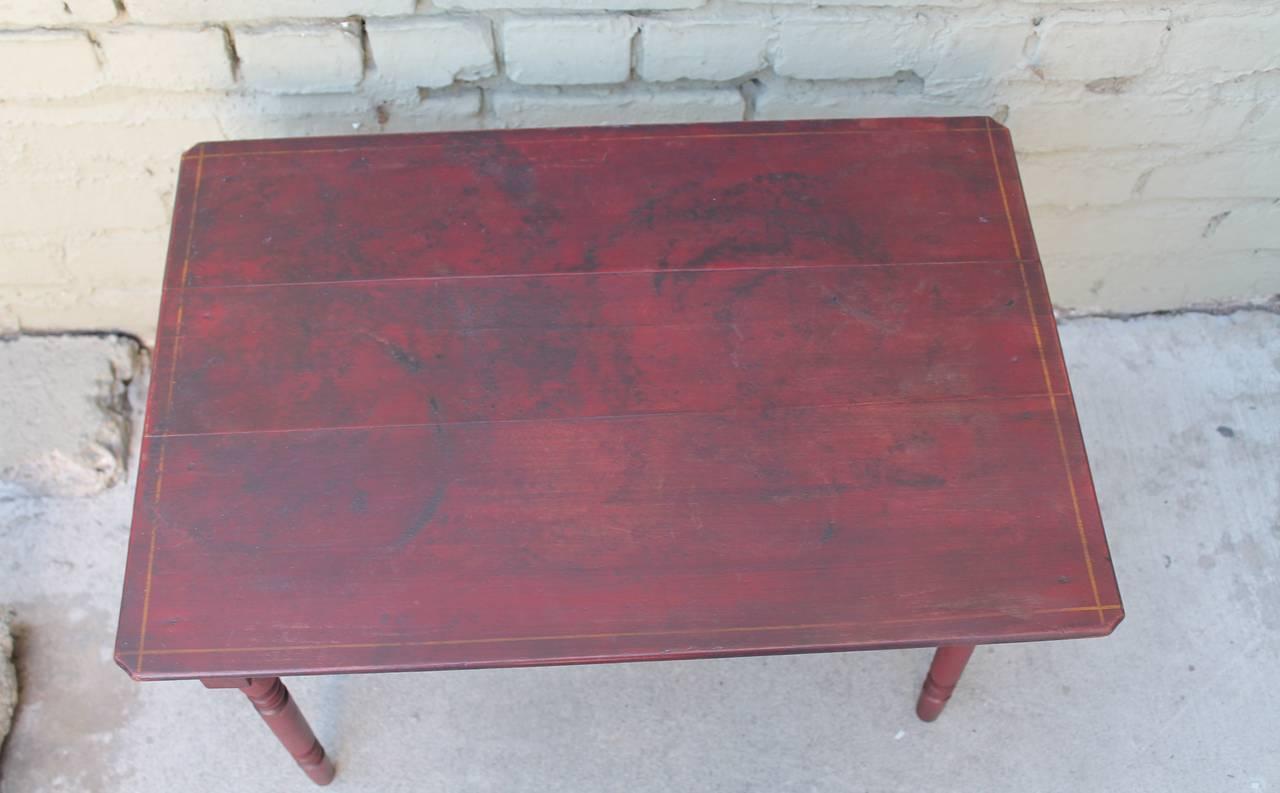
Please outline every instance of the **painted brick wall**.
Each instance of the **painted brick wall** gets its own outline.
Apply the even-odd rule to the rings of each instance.
[[[989,114],[1012,127],[1054,296],[1062,309],[1128,312],[1214,302],[1263,300],[1280,291],[1280,8],[1253,0],[1230,0],[1164,5],[1124,0],[1080,0],[1074,3],[992,0],[750,2],[736,0],[373,0],[0,0],[0,330],[114,329],[152,336],[178,155],[196,141],[227,138],[554,125],[893,115]]]

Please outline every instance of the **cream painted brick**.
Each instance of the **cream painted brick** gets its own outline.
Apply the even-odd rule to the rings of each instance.
[[[375,103],[367,102],[350,114],[326,113],[301,113],[295,114],[276,112],[266,116],[237,115],[223,123],[230,139],[356,135],[380,132]]]
[[[1024,49],[1031,36],[1033,29],[1029,22],[1015,25],[986,25],[946,26],[936,62],[928,74],[928,82],[933,83],[976,82],[995,80],[1007,75],[1024,64]]]
[[[167,227],[169,220],[169,209],[166,203],[164,190],[156,179],[126,177],[85,179],[67,181],[42,179],[34,175],[24,180],[7,179],[0,193],[0,235],[29,234],[83,233],[86,227],[93,229],[150,229]]]
[[[1260,202],[1233,209],[1226,217],[1222,218],[1210,238],[1215,247],[1226,250],[1245,249],[1267,249],[1280,251],[1280,199],[1270,201]]]
[[[1046,277],[1056,305],[1069,306],[1078,311],[1142,312],[1175,309],[1193,305],[1254,301],[1280,292],[1280,252],[1206,252],[1201,250],[1163,252],[1150,255],[1126,255],[1122,266],[1118,266],[1114,257],[1098,256],[1046,259]]]
[[[756,97],[754,119],[766,120],[916,116],[945,116],[992,115],[995,106],[965,99],[926,96],[916,93],[901,94],[870,90],[846,83],[811,83],[780,81],[767,81]]]
[[[1255,141],[1273,141],[1280,142],[1280,68],[1263,73],[1250,75],[1248,79],[1236,80],[1226,85],[1215,85],[1212,90],[1220,94],[1228,91],[1233,88],[1238,92],[1238,98],[1249,103],[1254,109],[1240,135],[1241,139]]]
[[[22,331],[78,331],[86,329],[101,329],[134,334],[146,344],[153,345],[161,291],[158,286],[133,289],[72,290],[65,287],[0,287],[0,317],[7,313],[15,316]]]
[[[631,55],[630,48],[636,25],[628,17],[602,17],[535,18],[510,18],[502,27],[503,50],[507,76],[517,83],[539,85],[572,85],[617,83],[626,81],[630,74]]]
[[[131,333],[139,337],[144,344],[154,348],[157,320],[162,291],[158,286],[153,286],[116,289],[99,288],[91,291],[80,299],[79,305],[74,308],[74,315],[82,320],[93,319],[92,327],[100,327]]]
[[[1143,190],[1144,198],[1188,198],[1221,197],[1280,198],[1280,148],[1273,146],[1251,151],[1232,151],[1207,155],[1165,165],[1154,169]]]
[[[354,16],[394,16],[414,13],[416,0],[270,0],[266,2],[262,0],[127,0],[126,7],[131,18],[136,21],[155,24],[221,22],[238,22],[284,18],[342,18]]]
[[[489,23],[485,20],[446,20],[427,18],[409,18],[390,20],[371,20],[366,23],[366,31],[378,77],[402,86],[419,87],[445,87],[457,80],[473,80],[491,76],[497,71]]]
[[[281,93],[319,93],[348,91],[360,83],[363,75],[363,52],[358,24],[349,22],[273,26],[234,30],[235,47],[240,61],[241,77],[250,88]]]
[[[782,21],[773,53],[774,71],[783,76],[804,79],[864,79],[890,76],[900,71],[923,68],[932,25],[926,18],[916,15],[895,15],[855,21],[834,19],[826,21]]]
[[[112,0],[30,0],[0,0],[0,24],[13,25],[68,25],[80,23],[92,23],[112,21],[118,12]]]
[[[1211,248],[1202,235],[1211,218],[1226,208],[1221,202],[1198,202],[1194,204],[1145,201],[1128,205],[1068,210],[1036,206],[1033,215],[1037,243],[1043,258],[1092,256],[1109,257]]]
[[[56,237],[22,237],[0,237],[0,284],[15,286],[48,285],[69,284],[72,280],[65,264],[64,249],[61,239]]]
[[[384,103],[372,97],[352,92],[319,94],[276,94],[258,93],[232,97],[216,111],[226,139],[271,137],[292,137],[372,133],[379,131],[378,105]],[[413,88],[415,99],[418,90]]]
[[[1138,75],[1155,66],[1166,31],[1166,22],[1156,20],[1119,22],[1099,20],[1086,22],[1066,21],[1049,23],[1041,34],[1034,61],[1048,79],[1091,80]]]
[[[1122,203],[1130,199],[1139,178],[1149,168],[1150,158],[1130,152],[1068,152],[1070,153],[1026,154],[1019,156],[1018,163],[1028,202],[1033,205],[1051,205],[1061,207],[1078,207],[1088,205],[1105,205]]]
[[[525,90],[498,89],[490,93],[490,103],[496,127],[537,127],[558,126],[735,121],[743,119],[745,104],[740,92],[732,89],[656,89],[646,87],[625,89]]]
[[[451,91],[446,93],[432,92],[422,101],[403,107],[397,106],[389,109],[389,116],[383,128],[384,132],[412,132],[477,129],[483,125],[482,113],[482,94],[479,89],[471,88]]]
[[[118,288],[149,287],[161,284],[165,264],[169,232],[164,227],[149,230],[109,232],[69,239],[66,244],[66,266],[79,282],[96,289],[101,287]]]
[[[1242,138],[1252,140],[1265,140],[1280,141],[1280,96],[1267,100],[1258,107],[1258,113],[1251,117],[1248,124],[1242,133]]]
[[[705,4],[706,0],[437,0],[433,5],[437,8],[463,10],[485,10],[500,9],[566,11],[640,11],[690,9],[699,7]]]
[[[1085,95],[1072,102],[1044,102],[1029,88],[1001,98],[1011,106],[1008,122],[1020,151],[1048,151],[1078,149],[1130,148],[1153,144],[1176,145],[1182,144],[1209,145],[1230,139],[1241,127],[1252,108],[1248,103],[1218,103],[1204,96]]]
[[[732,80],[758,71],[766,65],[766,51],[771,31],[762,25],[748,22],[663,21],[652,20],[643,22],[640,34],[640,45],[637,72],[642,79],[653,81],[671,81],[683,79],[716,80]]]
[[[223,136],[207,102],[200,116],[188,117],[176,110],[171,114],[150,114],[151,103],[129,101],[80,104],[40,112],[28,105],[20,107],[28,116],[14,124],[5,112],[0,113],[0,168],[8,175],[25,173],[52,178],[73,178],[77,176],[112,175],[149,169],[171,179],[176,172],[177,157],[194,143]],[[116,113],[128,108],[134,109],[138,115],[124,118],[112,117]]]
[[[1168,70],[1175,73],[1209,72],[1229,76],[1280,69],[1280,12],[1268,15],[1252,14],[1247,16],[1207,18],[1175,23],[1170,35],[1163,63]]]
[[[131,26],[104,30],[98,37],[106,65],[106,80],[112,84],[171,90],[201,90],[230,88],[234,83],[224,32],[220,29],[210,28],[191,30],[140,27]]]
[[[829,7],[854,6],[895,7],[913,9],[923,6],[972,7],[982,5],[985,0],[738,0],[742,2],[756,4]]]
[[[87,93],[99,85],[100,69],[92,44],[86,34],[79,30],[0,32],[0,98],[59,98]]]
[[[380,131],[425,131],[479,127],[480,93],[477,89],[452,89],[445,91],[430,91],[424,100],[417,88],[391,96],[372,96],[359,93],[311,94],[234,94],[221,98],[214,111],[221,126],[220,138],[230,139],[376,133]]]

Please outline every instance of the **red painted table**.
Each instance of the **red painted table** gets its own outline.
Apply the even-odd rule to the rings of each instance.
[[[278,678],[283,675],[527,666],[939,645],[917,712],[937,717],[975,644],[1106,635],[1123,615],[1008,131],[983,117],[546,130],[199,144],[184,157],[179,179],[115,659],[137,680],[188,678],[244,689],[313,780],[327,782],[334,770]]]

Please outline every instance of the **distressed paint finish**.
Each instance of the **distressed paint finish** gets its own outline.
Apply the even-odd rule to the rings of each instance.
[[[1008,133],[985,118],[962,118],[546,130],[202,144],[183,158],[115,657],[140,680],[599,662],[1064,638],[1107,634],[1123,616]]]

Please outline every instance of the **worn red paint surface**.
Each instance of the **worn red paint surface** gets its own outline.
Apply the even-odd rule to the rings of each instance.
[[[117,661],[139,679],[569,663],[1040,639],[1107,634],[1123,616],[1007,130],[981,117],[553,130],[202,144],[185,157],[180,177],[117,646]]]

